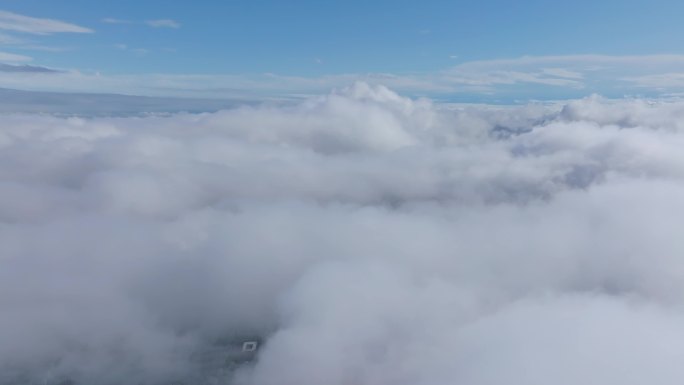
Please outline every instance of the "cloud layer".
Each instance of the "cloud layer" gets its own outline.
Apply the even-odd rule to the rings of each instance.
[[[684,104],[588,98],[557,106],[448,106],[404,98],[385,88],[359,84],[289,106],[246,106],[212,113],[126,118],[65,118],[40,115],[3,115],[0,133],[0,376],[0,383],[56,383],[70,377],[76,384],[167,383],[174,380],[191,382],[209,374],[208,382],[268,385],[347,384],[679,384],[684,373],[680,358],[684,352],[684,239],[681,234],[684,205]],[[266,338],[256,363],[230,375],[204,372],[196,356],[221,337],[258,333]]]

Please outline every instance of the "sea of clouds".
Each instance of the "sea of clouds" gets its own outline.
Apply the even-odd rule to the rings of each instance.
[[[8,114],[0,116],[0,384],[60,384],[67,379],[78,385],[198,383],[201,369],[192,355],[225,336],[260,335],[265,339],[256,362],[226,376],[201,381],[247,385],[577,385],[681,384],[684,368],[684,103],[590,98],[560,104],[510,107],[447,105],[405,98],[383,87],[359,84],[289,105],[244,106],[212,113],[120,118]]]

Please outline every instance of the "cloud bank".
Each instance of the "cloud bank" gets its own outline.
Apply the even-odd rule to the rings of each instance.
[[[385,88],[359,84],[289,106],[246,106],[212,113],[124,118],[65,118],[42,115],[2,115],[0,135],[0,383],[59,383],[69,378],[74,384],[163,384],[171,382],[259,385],[358,384],[679,384],[684,373],[680,358],[684,352],[684,239],[681,234],[684,205],[684,104],[588,98],[556,106],[451,106],[404,98]],[[256,363],[229,373],[207,373],[196,358],[221,337],[258,334],[266,338]]]

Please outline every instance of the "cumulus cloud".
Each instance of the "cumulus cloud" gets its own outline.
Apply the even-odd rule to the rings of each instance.
[[[507,107],[439,105],[425,99],[407,99],[385,88],[359,84],[287,105],[241,106],[213,113],[121,118],[4,114],[0,128],[0,373],[0,383],[58,383],[67,379],[76,384],[236,383],[245,385],[370,384],[679,384],[684,373],[679,358],[684,352],[684,239],[681,234],[684,205],[684,103],[588,98],[560,105]],[[202,359],[218,339],[256,334],[265,339],[256,361],[232,371],[208,370]]]

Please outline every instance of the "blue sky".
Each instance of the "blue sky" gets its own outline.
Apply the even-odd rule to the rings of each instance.
[[[31,66],[58,69],[59,73],[28,74],[9,68],[0,77],[0,87],[58,91],[115,92],[148,95],[220,97],[248,94],[295,95],[313,93],[358,80],[384,84],[409,94],[467,101],[565,98],[600,93],[610,96],[637,95],[679,95],[684,81],[684,26],[681,22],[684,4],[676,1],[508,1],[494,0],[472,1],[287,1],[263,0],[241,1],[73,0],[4,0],[0,6],[0,62],[10,66]],[[39,30],[55,21],[63,22],[49,30]]]

